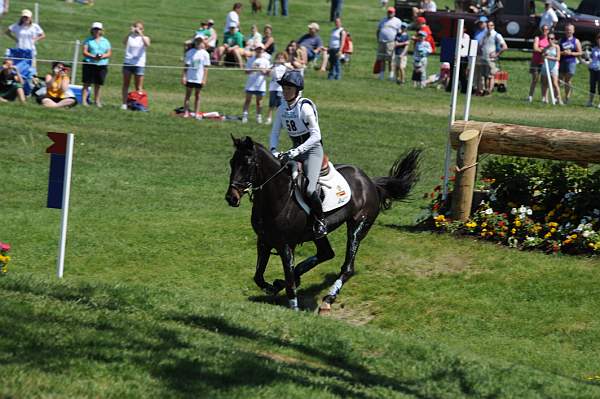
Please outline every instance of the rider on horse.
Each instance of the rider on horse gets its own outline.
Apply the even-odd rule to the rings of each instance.
[[[278,109],[271,133],[270,144],[271,152],[285,162],[292,160],[302,161],[303,171],[308,181],[306,192],[308,199],[308,203],[315,218],[314,232],[316,239],[324,237],[327,233],[327,228],[324,222],[322,204],[316,189],[324,154],[318,120],[318,116],[315,104],[311,100],[300,96],[304,86],[304,79],[299,71],[293,70],[285,73],[279,82],[283,89],[283,96],[285,100]],[[277,153],[280,131],[282,127],[286,128],[294,147],[283,154]]]

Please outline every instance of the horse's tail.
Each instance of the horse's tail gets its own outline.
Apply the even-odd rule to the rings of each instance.
[[[402,158],[395,161],[391,168],[388,176],[374,178],[373,180],[376,185],[379,195],[380,209],[387,210],[392,206],[393,201],[401,200],[406,198],[418,179],[418,169],[420,161],[420,155],[423,150],[417,149],[413,149]]]

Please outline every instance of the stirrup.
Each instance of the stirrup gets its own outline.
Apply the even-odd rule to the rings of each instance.
[[[323,221],[319,219],[316,219],[314,224],[313,227],[313,232],[315,236],[315,239],[319,239],[325,237],[328,233],[327,227]]]

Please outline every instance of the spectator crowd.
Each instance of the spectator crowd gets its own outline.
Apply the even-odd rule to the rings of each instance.
[[[249,121],[250,106],[254,99],[256,123],[271,123],[273,111],[281,103],[282,91],[278,81],[287,70],[297,70],[304,74],[305,69],[311,67],[326,74],[329,80],[340,80],[343,74],[343,63],[349,61],[353,50],[351,35],[342,23],[343,0],[330,0],[330,20],[335,24],[327,36],[327,46],[320,35],[322,27],[316,22],[308,23],[305,34],[281,47],[277,42],[270,23],[260,27],[254,24],[243,34],[241,19],[242,3],[236,2],[226,16],[222,31],[218,32],[213,19],[204,19],[189,40],[185,41],[181,82],[185,89],[182,117],[202,119],[201,94],[207,83],[210,65],[238,68],[246,73],[245,96],[242,108],[242,123]],[[386,12],[376,28],[377,49],[373,71],[382,81],[387,77],[401,86],[407,82],[407,70],[410,60],[412,86],[419,88],[433,86],[448,90],[454,62],[440,62],[440,69],[430,74],[429,59],[438,49],[424,13],[435,11],[437,6],[433,0],[422,0],[412,11],[412,21],[403,21],[396,17],[396,7],[386,7],[387,2],[380,2]],[[596,93],[600,94],[600,33],[588,58],[582,58],[583,52],[573,25],[567,23],[563,37],[559,38],[554,31],[558,18],[549,0],[540,19],[540,33],[535,37],[529,69],[531,80],[527,101],[532,103],[538,84],[543,103],[568,104],[572,93],[572,80],[580,63],[585,63],[589,71],[589,93],[588,106],[593,106]],[[112,44],[104,34],[104,23],[94,22],[90,27],[89,36],[82,42],[82,85],[80,93],[71,84],[69,74],[72,68],[65,62],[54,62],[44,79],[38,79],[32,91],[44,107],[71,107],[77,104],[103,106],[102,97],[112,55]],[[478,43],[473,94],[483,96],[490,95],[495,91],[500,58],[507,49],[506,41],[495,29],[495,22],[486,16],[497,4],[491,1],[481,0],[469,9],[480,14],[473,28],[466,27],[463,40],[475,39]],[[147,47],[151,46],[151,39],[144,32],[144,22],[135,21],[122,41],[125,51],[121,72],[122,78],[121,109],[129,109],[132,93],[143,94]],[[24,9],[19,20],[8,27],[6,34],[15,41],[15,47],[29,52],[31,68],[36,68],[36,43],[47,37],[41,26],[33,22],[31,11]],[[0,72],[0,102],[15,101],[26,102],[27,78],[8,56]],[[464,59],[459,66],[461,87],[464,92],[468,68]],[[268,14],[275,13],[279,0],[269,2]],[[263,98],[268,94],[267,115],[263,119]],[[287,1],[281,1],[281,15],[287,15]],[[0,11],[8,9],[8,0],[0,2]],[[414,28],[414,34],[409,34],[409,28]],[[133,81],[133,92],[129,91]]]

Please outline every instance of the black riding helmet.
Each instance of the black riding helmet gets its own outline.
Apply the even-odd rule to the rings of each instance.
[[[304,80],[302,75],[299,71],[295,70],[291,70],[286,72],[285,72],[281,79],[277,82],[282,86],[291,86],[295,87],[299,90],[304,90]]]

